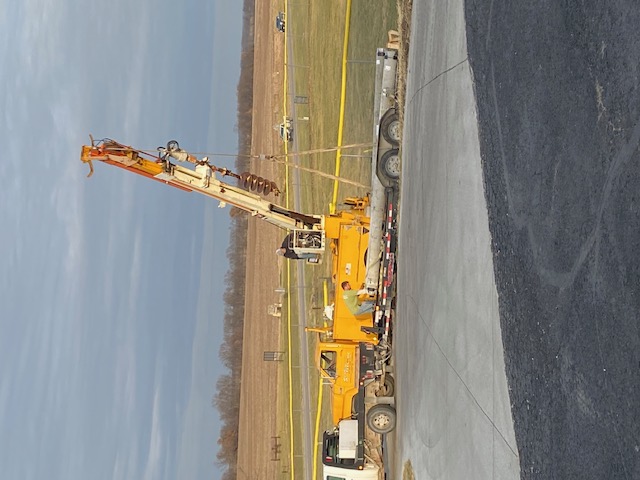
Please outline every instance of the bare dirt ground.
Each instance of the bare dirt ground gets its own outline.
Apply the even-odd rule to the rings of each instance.
[[[280,335],[280,319],[267,315],[267,306],[279,300],[278,294],[274,291],[280,284],[279,261],[274,252],[281,242],[285,233],[260,219],[250,219],[248,233],[244,337],[241,388],[238,455],[238,479],[276,479],[289,466],[287,442],[282,438],[280,454],[276,454],[273,448],[278,440],[274,438],[280,434],[277,423],[277,385],[279,369],[286,369],[286,362],[263,361],[263,352],[282,351]],[[255,23],[254,80],[253,100],[252,154],[272,154],[281,152],[282,144],[273,126],[282,118],[282,107],[284,36],[275,30],[272,20],[277,13],[274,3],[264,0],[256,0]],[[280,173],[274,164],[254,162],[251,171],[276,182],[283,189],[279,179]]]
[[[400,36],[398,62],[398,80],[397,91],[398,103],[401,107],[399,110],[400,124],[404,125],[404,110],[406,91],[406,74],[408,66],[407,62],[409,51],[409,46],[410,28],[413,0],[397,0],[398,18],[398,31]]]

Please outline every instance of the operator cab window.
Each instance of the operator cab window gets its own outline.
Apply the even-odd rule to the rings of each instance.
[[[336,351],[322,351],[320,359],[320,366],[322,370],[328,377],[332,378],[336,377]]]

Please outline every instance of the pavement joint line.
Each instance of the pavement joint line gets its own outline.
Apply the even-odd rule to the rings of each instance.
[[[415,91],[412,96],[410,102],[409,100],[408,105],[413,103],[415,97],[425,88],[439,78],[449,72],[468,61],[468,56],[466,58],[445,70],[434,77]]]
[[[500,436],[505,444],[516,458],[520,457],[509,443],[495,423],[480,404],[477,399],[456,369],[452,364],[431,330],[427,322],[419,311],[418,304],[410,294],[405,296],[413,303],[416,308],[416,312],[418,317],[425,326],[429,334],[433,340],[436,346],[452,371],[453,371],[467,391],[479,409],[491,424],[493,428]]]

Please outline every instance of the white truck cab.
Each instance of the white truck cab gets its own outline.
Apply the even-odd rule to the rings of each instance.
[[[364,458],[360,439],[362,434],[358,420],[342,420],[336,429],[325,432],[323,440],[323,480],[378,480],[380,468],[375,463],[358,461]]]
[[[379,476],[379,467],[374,464],[368,464],[361,470],[352,470],[338,467],[323,465],[323,480],[378,480]]]

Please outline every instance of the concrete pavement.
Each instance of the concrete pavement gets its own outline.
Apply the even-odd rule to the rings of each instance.
[[[519,479],[519,464],[507,387],[486,206],[483,185],[476,111],[470,67],[467,58],[463,1],[441,1],[414,2],[403,147],[403,164],[398,275],[397,316],[394,341],[397,376],[397,394],[398,426],[393,443],[391,478],[401,479],[404,462],[410,461],[417,479]]]

